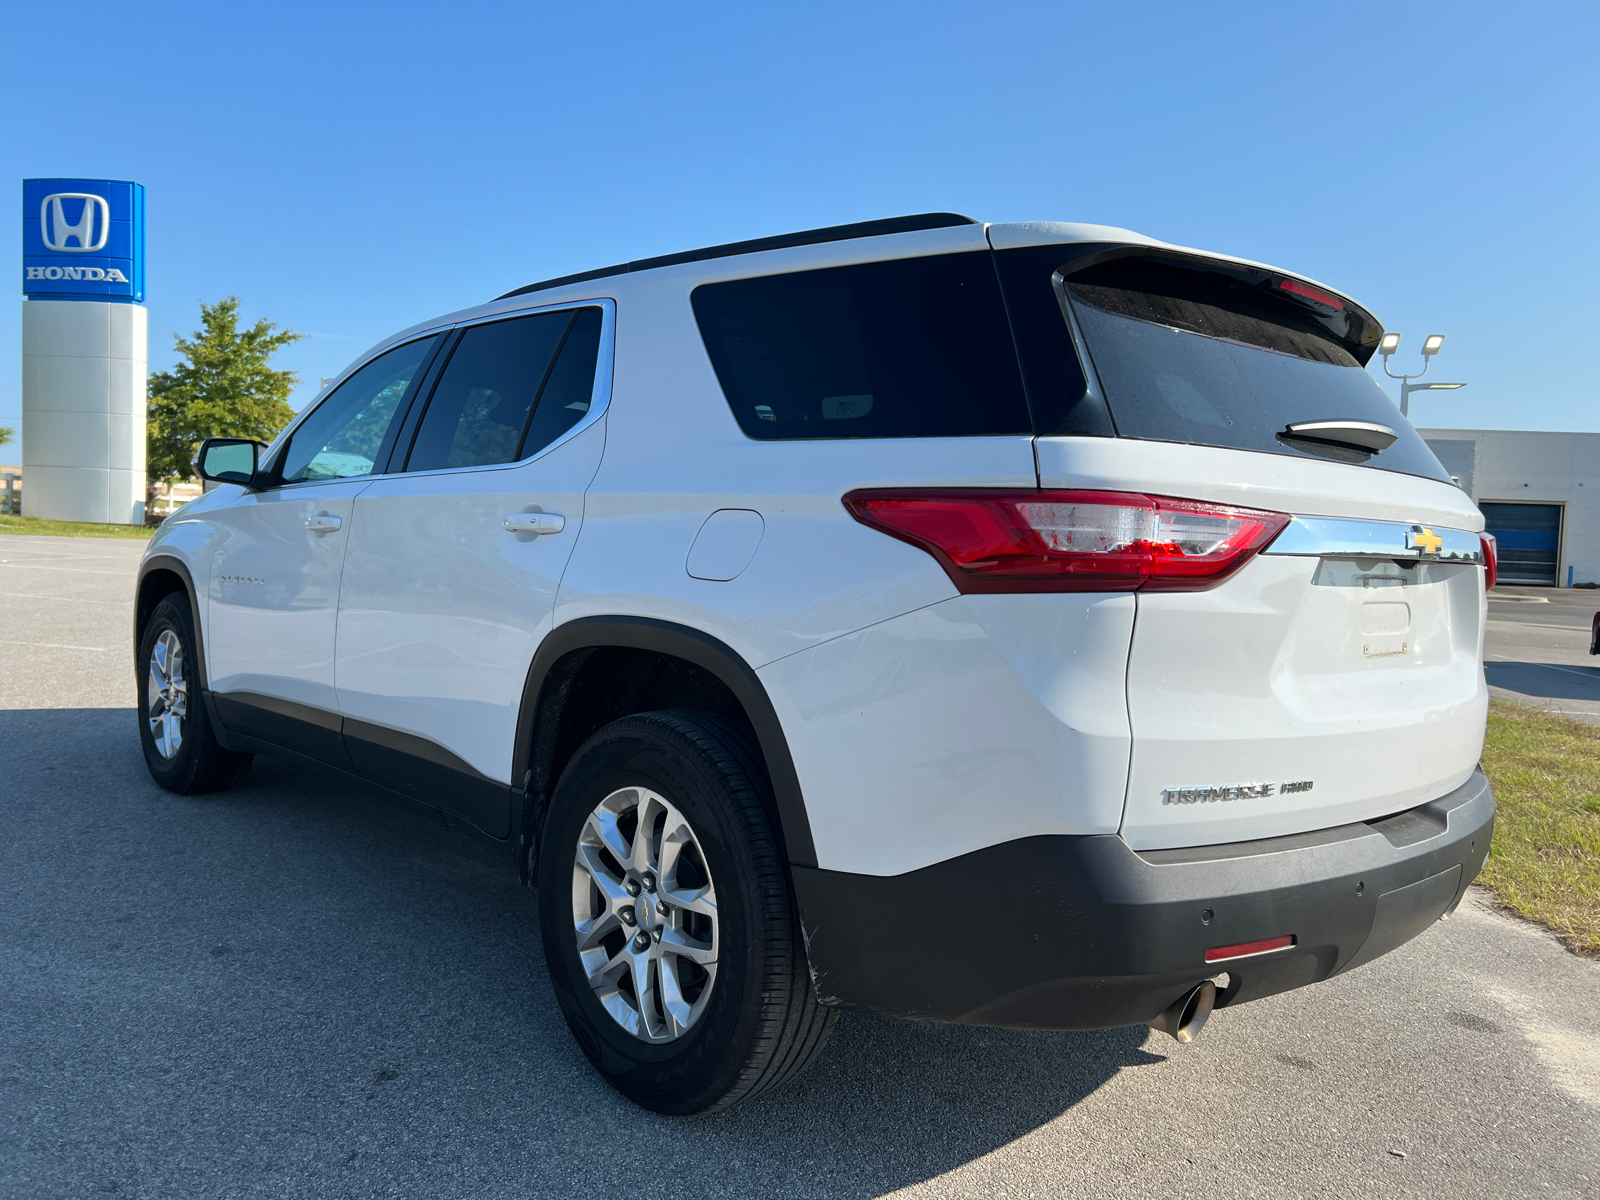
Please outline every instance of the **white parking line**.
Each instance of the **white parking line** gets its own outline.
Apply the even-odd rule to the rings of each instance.
[[[132,599],[102,599],[87,597],[55,596],[30,593],[19,593],[4,591],[0,591],[0,596],[53,601],[65,601],[130,606],[134,603]]]
[[[105,571],[55,566],[35,563],[8,562],[3,565],[31,569],[53,570],[74,573],[82,573],[121,577],[127,577],[127,572],[121,571]]]
[[[1506,618],[1489,617],[1490,623],[1501,624],[1512,624],[1529,627],[1560,629],[1587,633],[1591,631],[1589,626],[1517,621]]]
[[[4,639],[0,639],[0,645],[11,645],[41,648],[76,650],[102,653],[107,652],[106,648],[65,644],[45,643]]]

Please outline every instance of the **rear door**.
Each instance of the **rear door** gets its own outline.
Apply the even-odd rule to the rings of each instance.
[[[371,778],[463,817],[496,838],[509,834],[511,763],[524,682],[536,646],[551,627],[555,593],[583,520],[585,491],[599,464],[605,431],[599,420],[609,394],[613,307],[606,301],[485,321],[466,326],[440,356],[445,362],[401,434],[393,473],[380,477],[356,499],[339,603],[336,676],[346,746],[358,769]]]
[[[1074,246],[1021,252],[1051,277],[1054,306],[1085,369],[1075,422],[1100,413],[1116,437],[1044,436],[1036,442],[1042,487],[1119,490],[1219,502],[1296,516],[1276,542],[1210,591],[1139,591],[1127,683],[1133,746],[1122,833],[1136,849],[1179,847],[1262,838],[1379,817],[1438,797],[1468,778],[1481,749],[1487,700],[1482,671],[1483,585],[1478,536],[1483,519],[1363,367],[1382,331],[1367,313],[1340,296],[1280,273],[1134,247]]]

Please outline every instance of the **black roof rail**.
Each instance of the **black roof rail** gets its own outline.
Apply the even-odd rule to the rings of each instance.
[[[500,300],[569,284],[650,269],[769,250],[891,234],[978,224],[973,218],[953,213],[927,213],[854,223],[737,242],[633,261],[609,267],[541,281],[516,289],[496,298]]]

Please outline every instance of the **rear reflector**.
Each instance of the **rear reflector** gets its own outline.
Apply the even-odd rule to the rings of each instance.
[[[1197,591],[1215,586],[1271,541],[1290,520],[1287,514],[1118,492],[966,489],[898,490],[858,490],[843,497],[844,506],[862,523],[923,549],[938,560],[961,592],[1116,591],[1150,590]]]
[[[1266,939],[1258,941],[1208,949],[1205,955],[1205,962],[1210,963],[1262,954],[1295,945],[1295,937],[1291,935]]]
[[[1483,546],[1484,562],[1486,572],[1485,585],[1486,590],[1495,588],[1497,580],[1497,540],[1494,536],[1487,533],[1481,533],[1480,537]]]

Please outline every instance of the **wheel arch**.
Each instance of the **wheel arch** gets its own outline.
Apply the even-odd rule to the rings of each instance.
[[[201,685],[206,687],[205,653],[198,596],[188,566],[176,556],[158,554],[146,559],[141,565],[137,581],[133,628],[133,649],[136,671],[142,665],[138,662],[139,646],[145,628],[156,606],[169,595],[181,592],[188,598],[191,618],[195,629],[196,650],[199,661]]]
[[[775,821],[789,864],[816,866],[815,848],[798,778],[783,729],[764,686],[745,660],[719,639],[690,627],[644,617],[601,616],[580,618],[556,627],[538,647],[525,683],[513,761],[513,780],[518,782],[522,801],[519,860],[525,883],[535,867],[539,831],[552,789],[572,752],[594,728],[647,707],[630,706],[627,696],[595,706],[584,697],[619,668],[647,665],[672,677],[667,687],[697,698],[680,706],[711,708],[746,724],[762,752],[772,785]],[[647,701],[652,693],[647,685],[639,695]]]
[[[191,622],[194,630],[198,691],[218,741],[225,748],[242,752],[246,750],[222,722],[210,688],[203,625],[198,594],[188,565],[179,557],[167,554],[154,554],[141,563],[136,585],[133,628],[133,650],[136,678],[144,666],[139,657],[139,650],[144,630],[156,606],[169,595],[184,593],[189,602]]]

